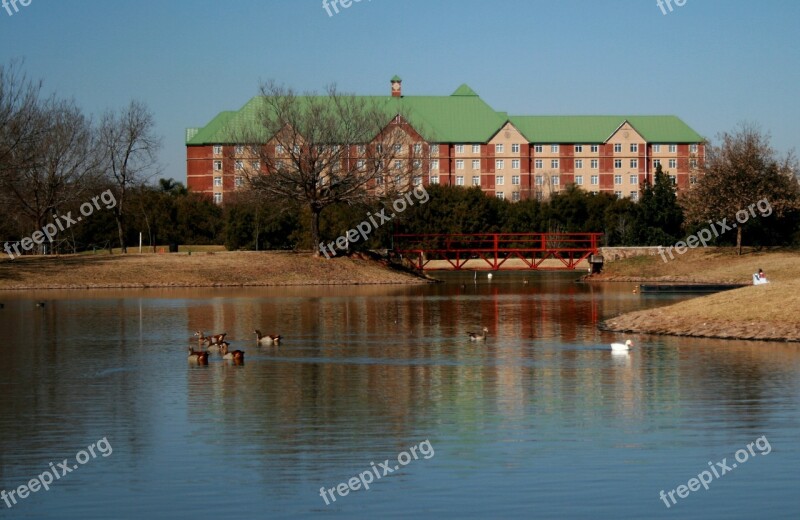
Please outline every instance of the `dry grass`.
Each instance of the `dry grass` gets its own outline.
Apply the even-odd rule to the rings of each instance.
[[[358,258],[336,258],[331,260],[311,257],[309,253],[273,252],[238,252],[178,254],[148,254],[110,255],[106,252],[93,255],[70,255],[54,257],[23,257],[13,260],[0,260],[0,289],[136,288],[149,287],[176,287],[308,285],[387,284],[422,283],[422,279],[390,269],[379,262]]]
[[[740,257],[727,250],[695,250],[666,264],[659,257],[630,259],[611,264],[602,279],[611,280],[683,281],[700,282],[733,282],[746,283],[752,281],[752,273],[761,267],[766,272],[771,283],[763,286],[751,286],[692,299],[662,308],[625,314],[604,323],[604,327],[617,331],[702,337],[794,341],[800,341],[800,282],[795,273],[800,257],[800,253],[788,251],[750,253]]]

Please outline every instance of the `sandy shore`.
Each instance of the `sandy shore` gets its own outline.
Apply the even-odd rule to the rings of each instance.
[[[118,288],[197,287],[324,285],[418,284],[429,282],[424,279],[394,270],[379,262],[357,257],[328,259],[311,257],[310,253],[276,252],[221,252],[223,253],[109,255],[105,253],[93,255],[69,255],[54,257],[23,257],[13,260],[0,260],[0,290]]]
[[[746,287],[691,299],[657,309],[628,313],[606,321],[600,326],[605,329],[618,332],[730,339],[784,341],[800,341],[800,282],[793,273],[800,260],[800,254],[793,252],[779,252],[750,254],[739,257],[726,250],[699,251],[666,264],[659,257],[630,259],[611,264],[604,275],[591,277],[589,281],[618,281],[660,283],[749,283],[753,272],[760,268],[764,269],[772,282],[767,285]],[[646,276],[636,276],[638,271]]]

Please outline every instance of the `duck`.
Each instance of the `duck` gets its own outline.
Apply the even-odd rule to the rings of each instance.
[[[616,352],[626,351],[630,350],[630,347],[635,346],[633,342],[630,340],[626,340],[624,344],[622,343],[613,343],[610,345],[612,351],[618,351]]]
[[[196,363],[199,365],[208,365],[208,353],[203,351],[194,351],[192,348],[188,348],[188,361]]]
[[[239,350],[235,350],[230,352],[228,350],[228,344],[224,343],[222,347],[220,352],[225,360],[231,360],[240,362],[244,360],[244,351]]]
[[[263,345],[267,345],[278,344],[283,337],[280,335],[262,335],[260,330],[256,329],[254,332],[256,336],[258,344]]]
[[[34,305],[38,308],[44,308],[45,306],[45,302],[38,302]]]
[[[206,351],[210,353],[220,353],[223,345],[228,347],[229,343],[223,340],[221,344],[211,344],[206,347]]]
[[[487,327],[483,327],[482,332],[483,330],[483,334],[481,334],[474,332],[468,332],[469,337],[471,341],[481,341],[485,340],[488,334],[489,329]]]

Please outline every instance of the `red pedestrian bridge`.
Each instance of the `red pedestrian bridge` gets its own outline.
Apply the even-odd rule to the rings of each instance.
[[[593,255],[597,254],[602,233],[485,233],[481,234],[395,234],[393,252],[408,260],[419,270],[575,270],[580,262],[587,261]]]

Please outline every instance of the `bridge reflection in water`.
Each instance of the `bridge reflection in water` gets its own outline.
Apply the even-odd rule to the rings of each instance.
[[[481,234],[394,234],[393,253],[411,262],[418,270],[573,270],[597,253],[602,233],[485,233]]]

